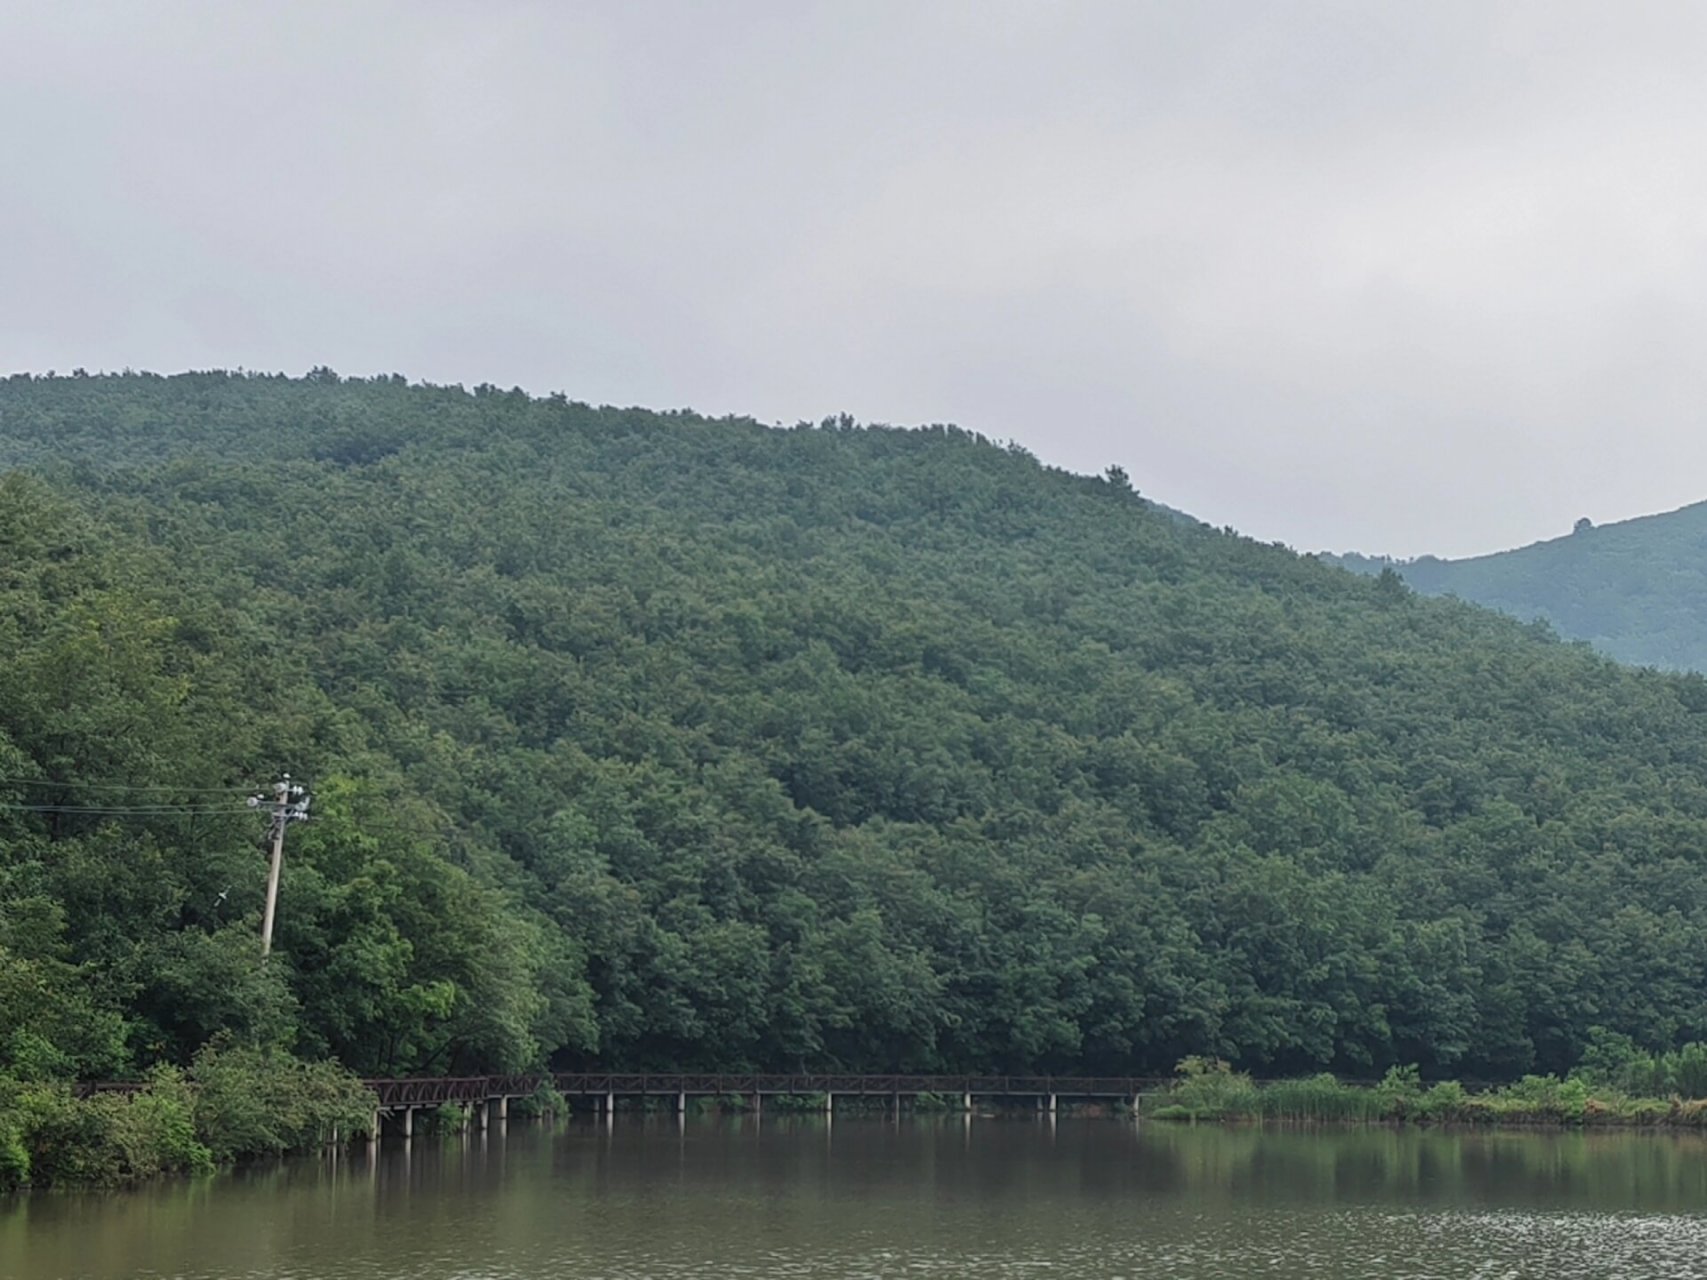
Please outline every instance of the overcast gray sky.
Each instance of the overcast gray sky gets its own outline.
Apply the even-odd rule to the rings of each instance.
[[[955,421],[1080,471],[1121,462],[1145,493],[1209,520],[1305,548],[1472,554],[1707,497],[1707,6],[1699,3],[1345,3],[1100,0],[1082,3],[503,3],[0,3],[0,370],[235,367],[380,373],[791,422],[837,412],[897,423]]]

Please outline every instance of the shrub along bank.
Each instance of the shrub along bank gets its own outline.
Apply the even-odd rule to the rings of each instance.
[[[1679,1091],[1676,1065],[1690,1065],[1693,1055],[1707,1063],[1707,1046],[1689,1045],[1674,1055],[1640,1055],[1623,1070],[1608,1071],[1588,1065],[1562,1079],[1553,1075],[1529,1075],[1511,1084],[1475,1092],[1455,1080],[1424,1084],[1415,1067],[1394,1068],[1375,1086],[1343,1083],[1330,1074],[1258,1084],[1248,1074],[1235,1072],[1222,1060],[1186,1058],[1166,1103],[1148,1113],[1151,1118],[1169,1120],[1269,1120],[1309,1122],[1529,1125],[1648,1125],[1707,1129],[1707,1099]],[[1630,1080],[1647,1081],[1652,1093],[1634,1092]]]
[[[245,1158],[310,1150],[339,1135],[367,1132],[377,1100],[357,1078],[334,1063],[307,1063],[277,1051],[208,1048],[197,1055],[188,1071],[167,1067],[156,1068],[143,1092],[79,1097],[64,1082],[33,1082],[0,1077],[0,1190],[29,1186],[116,1186],[167,1173],[197,1173]]]

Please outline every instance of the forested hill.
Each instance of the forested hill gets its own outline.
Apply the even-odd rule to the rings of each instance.
[[[1621,661],[1675,670],[1707,671],[1707,502],[1674,511],[1596,527],[1583,521],[1572,534],[1509,551],[1455,561],[1426,556],[1409,562],[1357,555],[1323,558],[1358,572],[1377,574],[1389,566],[1420,592],[1452,595],[1527,619],[1543,618],[1567,637],[1584,640]]]
[[[962,431],[825,426],[793,430],[317,373],[306,380],[232,375],[12,378],[1,385],[0,644],[0,1076],[127,1074],[219,1038],[280,1043],[370,1072],[471,1071],[531,1065],[1167,1072],[1185,1054],[1220,1054],[1261,1072],[1376,1072],[1395,1062],[1483,1077],[1571,1066],[1597,1026],[1658,1046],[1707,1035],[1707,681],[1622,667],[1510,619],[1170,517],[1113,478],[1078,478]],[[313,782],[317,820],[291,829],[275,956],[258,961],[262,823],[240,797],[283,767]]]

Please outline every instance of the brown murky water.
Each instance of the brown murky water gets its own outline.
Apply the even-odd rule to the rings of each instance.
[[[8,1280],[262,1277],[295,1280],[556,1280],[672,1280],[679,1277],[987,1278],[1412,1277],[1707,1277],[1707,1139],[1646,1134],[1505,1134],[1141,1126],[1110,1119],[882,1119],[664,1118],[513,1127],[506,1133],[388,1145],[378,1154],[303,1161],[115,1195],[44,1194],[0,1201],[0,1276]]]

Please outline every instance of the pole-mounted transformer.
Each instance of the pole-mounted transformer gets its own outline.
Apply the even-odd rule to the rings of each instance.
[[[307,820],[311,797],[305,786],[291,781],[289,774],[284,774],[273,784],[271,800],[271,853],[262,926],[262,956],[270,955],[282,865],[285,829],[290,822]],[[248,807],[259,808],[269,803],[269,796],[257,794],[248,798]]]

